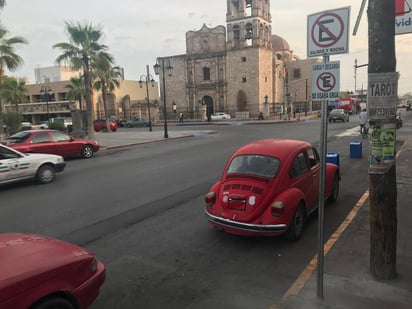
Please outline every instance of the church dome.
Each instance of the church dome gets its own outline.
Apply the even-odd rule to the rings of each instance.
[[[271,37],[272,49],[275,51],[283,51],[288,50],[289,52],[290,48],[289,45],[287,41],[281,37],[277,35],[272,35]]]

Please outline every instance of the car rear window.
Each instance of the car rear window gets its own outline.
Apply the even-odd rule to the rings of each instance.
[[[275,177],[279,169],[280,162],[278,158],[268,156],[260,155],[242,155],[234,158],[233,159],[228,167],[227,174],[247,174],[261,176],[271,178]]]
[[[19,132],[7,138],[6,141],[10,141],[16,143],[20,143],[26,140],[30,135],[30,133],[28,132]]]

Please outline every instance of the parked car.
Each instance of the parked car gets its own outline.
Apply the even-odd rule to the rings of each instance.
[[[320,157],[316,149],[310,143],[298,140],[276,139],[267,139],[253,142],[238,149],[229,159],[224,169],[220,180],[216,182],[205,196],[205,213],[209,223],[214,228],[233,234],[249,236],[274,236],[284,234],[289,240],[297,240],[302,236],[309,215],[317,209],[319,200]],[[331,203],[336,201],[339,192],[340,172],[338,164],[326,163],[325,199]]]
[[[144,127],[148,127],[150,124],[149,120],[144,118],[135,118],[131,120],[127,120],[125,123],[125,127],[129,128],[142,126]]]
[[[107,124],[105,119],[98,119],[94,121],[94,130],[97,132],[101,131],[106,132],[108,131]],[[109,126],[111,131],[116,132],[118,125],[116,121],[110,120],[109,121]]]
[[[230,114],[229,114],[222,112],[218,112],[214,114],[211,117],[212,120],[218,120],[231,119],[231,118]]]
[[[30,122],[22,122],[21,125],[21,130],[31,130],[32,128],[32,123]]]
[[[73,309],[88,308],[98,296],[101,287],[105,280],[105,267],[103,263],[97,260],[93,253],[79,246],[59,240],[39,235],[20,233],[1,233],[0,238],[0,246],[1,250],[0,261],[2,268],[0,275],[0,308],[21,309]]]
[[[48,129],[49,127],[49,122],[47,121],[44,121],[40,122],[40,123],[38,127],[41,129]]]
[[[0,144],[0,184],[10,183],[24,180],[33,179],[42,184],[52,183],[56,177],[56,173],[63,171],[66,165],[62,156],[43,154],[24,154],[6,146]]]
[[[340,109],[334,109],[330,111],[328,117],[329,122],[334,122],[338,121],[347,122],[349,121],[349,114],[346,110]]]
[[[97,141],[85,139],[76,139],[58,130],[44,129],[39,129],[37,130],[32,130],[22,131],[15,134],[2,141],[3,144],[24,153],[44,153],[60,155],[64,157],[76,156],[80,156],[83,158],[90,158],[101,148]]]
[[[72,118],[70,117],[56,117],[54,118],[50,118],[49,122],[52,123],[60,123],[66,128],[68,132],[71,132],[72,130]]]

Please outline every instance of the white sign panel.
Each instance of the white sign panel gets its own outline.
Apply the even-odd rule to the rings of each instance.
[[[340,80],[340,61],[333,61],[331,62],[323,63],[319,63],[312,65],[312,100],[336,100],[339,98],[340,86],[339,88]]]
[[[368,115],[370,120],[375,120],[394,119],[396,116],[397,107],[398,89],[398,85],[399,73],[395,72],[390,72],[386,73],[368,73]]]
[[[330,11],[325,11],[307,16],[307,53],[308,57],[313,57],[337,54],[348,53],[349,31],[348,32],[349,27],[350,7],[346,7]]]
[[[411,9],[412,0],[395,0],[395,34],[400,34],[411,33],[412,31],[412,7]]]

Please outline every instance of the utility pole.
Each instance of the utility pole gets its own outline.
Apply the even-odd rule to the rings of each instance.
[[[396,105],[398,78],[396,71],[395,42],[395,0],[369,0],[368,12],[369,52],[368,79],[368,112],[370,124],[373,129],[371,137],[369,179],[370,221],[370,272],[377,279],[388,280],[396,277],[397,218],[397,194],[395,153],[396,129]],[[394,135],[391,144],[384,141],[382,136],[389,132]],[[390,150],[393,146],[393,155],[391,161]],[[382,157],[378,156],[381,151]],[[384,159],[389,157],[389,160]]]

